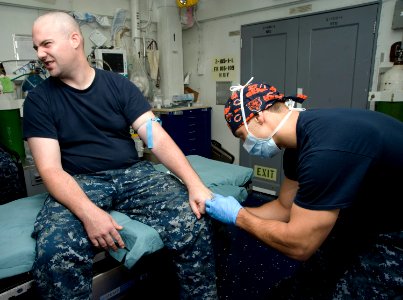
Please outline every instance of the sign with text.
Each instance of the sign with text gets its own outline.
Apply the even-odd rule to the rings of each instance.
[[[217,81],[235,81],[236,79],[235,69],[236,71],[235,62],[235,58],[233,57],[222,57],[220,58],[213,58],[212,65],[212,75],[214,80]]]
[[[273,181],[277,181],[277,169],[273,168],[263,167],[265,166],[254,165],[254,176],[260,178],[267,180]]]

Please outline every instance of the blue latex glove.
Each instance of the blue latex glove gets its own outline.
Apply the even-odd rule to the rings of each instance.
[[[212,217],[224,223],[229,224],[235,225],[237,216],[239,211],[242,207],[238,201],[234,197],[230,196],[226,197],[218,194],[214,194],[213,198],[211,200],[207,200],[205,204],[206,206],[206,212]]]

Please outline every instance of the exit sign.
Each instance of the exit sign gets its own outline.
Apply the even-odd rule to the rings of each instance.
[[[277,169],[273,168],[264,167],[264,166],[255,165],[254,168],[254,176],[260,178],[271,181],[277,181]]]

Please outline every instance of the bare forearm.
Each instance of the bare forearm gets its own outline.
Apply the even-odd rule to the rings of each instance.
[[[236,225],[253,235],[266,244],[286,255],[297,260],[303,260],[307,258],[304,255],[306,252],[304,248],[304,244],[297,241],[300,239],[291,232],[287,223],[276,220],[269,220],[260,218],[251,213],[247,210],[241,208],[236,221]]]
[[[281,221],[288,222],[290,218],[291,207],[298,189],[298,182],[290,179],[286,177],[283,182],[281,186],[278,198],[257,208],[246,208],[249,212],[263,219],[269,219]]]
[[[83,212],[88,211],[86,208],[94,206],[94,205],[89,199],[78,184],[71,175],[61,169],[48,169],[41,172],[41,176],[48,191],[57,201],[65,206],[74,214],[80,219],[84,218],[83,217]]]
[[[153,124],[152,129],[153,146],[152,151],[161,163],[163,164],[178,177],[182,180],[189,192],[189,203],[193,211],[198,219],[205,211],[205,201],[211,198],[211,192],[203,183],[200,178],[191,166],[189,162],[182,152],[172,139],[159,124]],[[146,141],[147,145],[149,144],[147,130],[146,126],[135,126],[138,124],[151,114],[147,113],[142,116],[140,121],[138,120],[133,124],[133,128],[138,128],[138,132],[141,138]]]
[[[147,112],[137,119],[132,126],[138,133],[143,141],[148,145],[151,141],[146,140],[151,136],[153,140],[153,147],[151,150],[158,160],[178,177],[184,182],[188,189],[194,186],[200,186],[202,183],[199,177],[193,169],[183,153],[169,135],[160,125],[155,122],[152,122],[151,128],[144,125],[155,115],[150,112]],[[151,130],[151,132],[147,131]]]
[[[168,134],[164,134],[155,141],[155,146],[152,151],[156,156],[159,160],[162,163],[171,171],[177,176],[181,179],[188,188],[192,188],[192,186],[202,184],[201,180],[195,171],[194,171],[189,162],[183,153],[171,138]]]
[[[262,219],[275,220],[284,222],[288,222],[290,213],[290,210],[286,208],[282,205],[281,204],[278,199],[277,199],[258,207],[245,207],[246,210],[252,214]]]

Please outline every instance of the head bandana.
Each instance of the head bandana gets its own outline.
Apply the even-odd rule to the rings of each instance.
[[[230,98],[228,99],[224,109],[224,115],[228,126],[234,135],[236,130],[240,127],[245,124],[246,129],[249,133],[247,122],[260,112],[268,108],[277,102],[285,102],[290,99],[292,103],[288,108],[293,109],[294,102],[302,103],[307,97],[307,96],[300,94],[296,96],[289,96],[285,97],[284,94],[279,93],[275,87],[264,83],[252,83],[253,77],[243,86],[241,85],[233,86],[229,89],[233,92]]]

